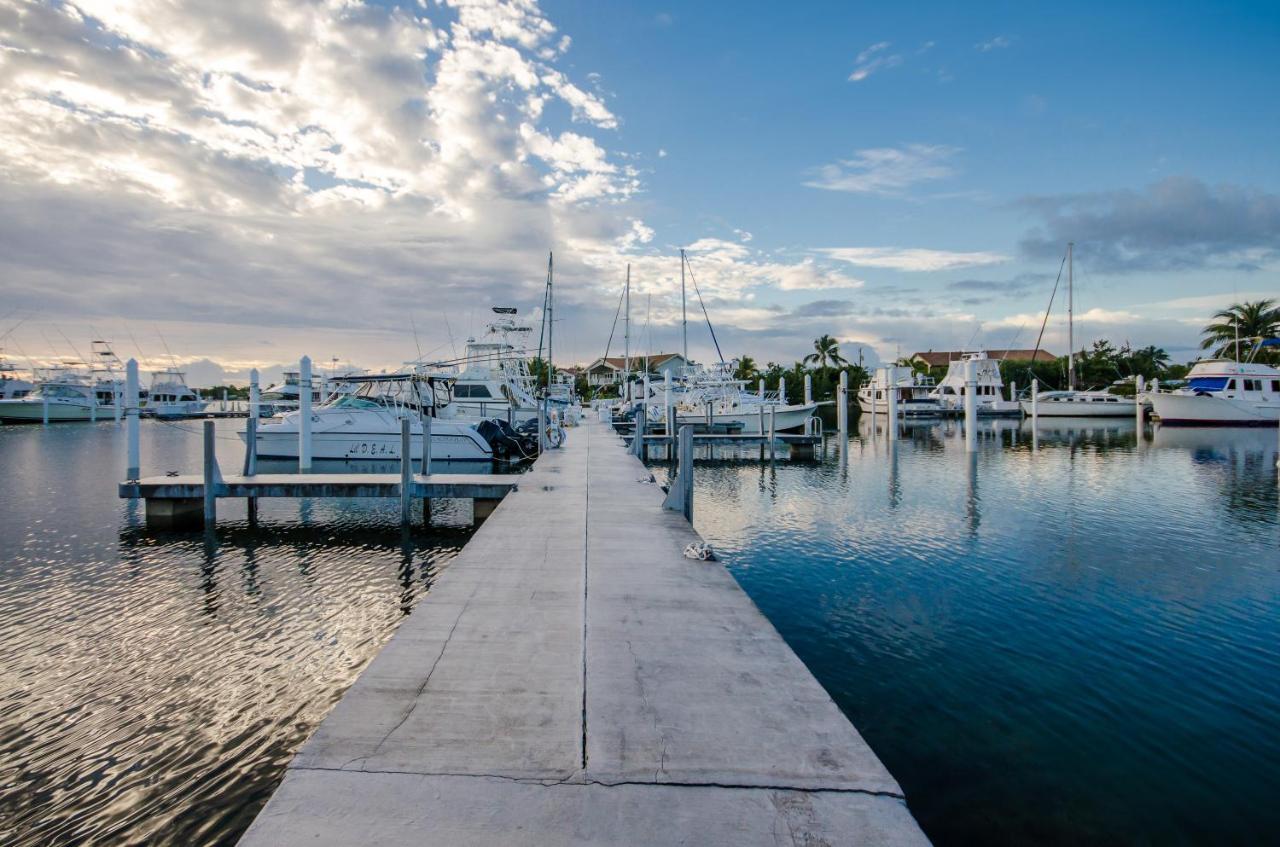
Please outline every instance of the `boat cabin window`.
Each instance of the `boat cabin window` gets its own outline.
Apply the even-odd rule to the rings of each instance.
[[[1233,390],[1237,388],[1237,384],[1235,379],[1230,379],[1226,385],[1226,390]]]
[[[1262,391],[1262,380],[1248,379],[1243,379],[1243,390],[1248,391]]]
[[[1280,380],[1271,380],[1271,392],[1280,392]]]
[[[60,385],[46,385],[38,388],[32,392],[32,397],[67,398],[83,398],[85,393],[68,386]]]
[[[488,387],[482,384],[459,384],[454,386],[454,396],[457,398],[475,398],[492,399],[493,396]]]
[[[360,410],[379,409],[383,407],[380,404],[364,397],[359,397],[351,395],[341,395],[328,406],[334,409],[345,409]]]

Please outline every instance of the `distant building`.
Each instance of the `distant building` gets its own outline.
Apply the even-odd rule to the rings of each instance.
[[[1056,362],[1057,356],[1045,350],[1019,349],[1004,350],[996,349],[989,349],[985,351],[989,359],[1016,362]],[[950,362],[959,360],[967,352],[973,351],[931,351],[917,352],[911,358],[912,364],[921,363],[930,368],[946,368]]]
[[[688,364],[682,355],[677,353],[660,353],[647,356],[633,356],[630,360],[630,371],[634,374],[643,375],[647,361],[650,375],[662,378],[669,372],[674,376],[680,373]],[[623,357],[609,357],[596,360],[586,367],[588,384],[592,386],[602,386],[620,382],[627,363]]]

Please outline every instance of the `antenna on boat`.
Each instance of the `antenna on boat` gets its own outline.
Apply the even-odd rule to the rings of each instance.
[[[681,291],[682,313],[682,332],[683,346],[682,351],[686,367],[688,363],[687,317],[685,275],[685,270],[687,262],[685,251],[682,247],[680,251],[681,263]]]
[[[629,379],[630,367],[630,262],[626,266],[626,273],[624,291],[625,306],[624,327],[624,384]]]
[[[545,315],[547,330],[547,393],[550,397],[554,372],[553,355],[554,303],[553,278],[553,252],[549,250],[546,289],[546,297],[547,307]]]
[[[411,329],[413,336],[419,360],[421,360],[423,356],[416,327],[416,323],[411,312],[410,312],[409,317],[411,325]]]

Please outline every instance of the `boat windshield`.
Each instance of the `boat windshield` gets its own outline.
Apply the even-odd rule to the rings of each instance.
[[[1187,387],[1194,391],[1203,391],[1207,392],[1220,391],[1224,390],[1228,381],[1228,377],[1198,377],[1189,379]]]
[[[379,403],[365,397],[358,397],[353,395],[345,394],[339,396],[329,404],[327,408],[336,409],[363,410],[380,409],[384,407]]]

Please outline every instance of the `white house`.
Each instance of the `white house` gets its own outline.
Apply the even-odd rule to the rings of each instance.
[[[646,365],[651,376],[662,380],[669,371],[674,377],[680,374],[689,364],[680,353],[660,353],[647,356],[635,356],[630,359],[629,369],[632,374],[643,375],[646,371]],[[609,357],[595,360],[586,369],[588,384],[592,386],[600,386],[614,384],[620,382],[627,363],[623,357]]]

